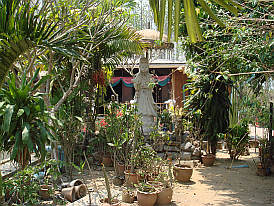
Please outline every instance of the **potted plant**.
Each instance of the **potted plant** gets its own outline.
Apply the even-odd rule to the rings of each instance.
[[[126,203],[133,203],[135,199],[135,190],[131,187],[127,187],[123,189],[122,192],[122,201]]]
[[[105,168],[104,164],[102,168],[102,169],[104,176],[106,188],[108,197],[106,198],[101,199],[100,201],[102,204],[103,205],[108,206],[106,205],[115,206],[120,206],[120,203],[118,199],[116,199],[112,198],[110,187],[109,181]]]
[[[248,129],[248,125],[245,123],[240,123],[242,124],[237,124],[232,126],[228,129],[228,133],[226,135],[225,140],[227,144],[228,149],[230,156],[231,159],[238,159],[246,150],[249,140],[249,135],[248,137],[249,132]]]
[[[125,170],[124,175],[125,173],[125,178],[127,185],[131,185],[132,186],[138,183],[139,181],[139,176],[136,171],[136,166],[138,166],[137,161],[138,163],[138,154],[137,149],[139,148],[140,144],[140,143],[143,138],[140,128],[141,128],[141,122],[138,114],[136,114],[136,110],[134,108],[134,112],[133,119],[134,121],[131,132],[132,148],[131,153],[130,151],[129,164],[127,170]]]
[[[171,169],[171,165],[168,161],[168,172],[162,171],[158,176],[157,181],[161,182],[162,184],[162,186],[158,194],[156,204],[159,205],[167,205],[171,202],[173,194],[172,183],[173,182]]]
[[[138,184],[137,193],[137,200],[139,205],[142,206],[151,206],[155,205],[155,204],[157,200],[157,195],[158,191],[155,188],[155,187],[150,184],[148,184],[144,182]]]
[[[259,155],[260,161],[257,166],[257,169],[256,174],[260,176],[263,176],[270,175],[271,172],[270,171],[271,164],[270,155],[270,145],[269,141],[265,138],[261,139],[260,138],[259,145],[259,149],[260,153]]]
[[[182,182],[186,182],[190,181],[190,179],[193,173],[193,168],[191,166],[187,165],[180,164],[180,162],[179,160],[179,164],[175,164],[173,168],[173,172],[175,179]]]
[[[36,92],[37,88],[47,79],[44,77],[35,83],[34,80],[36,80],[40,69],[37,69],[32,79],[29,82],[26,77],[26,73],[23,74],[22,81],[19,87],[16,83],[16,79],[14,74],[10,74],[6,85],[2,89],[0,93],[1,102],[0,107],[1,140],[0,147],[6,151],[10,152],[10,159],[18,162],[21,168],[25,168],[30,161],[31,153],[35,152],[41,159],[45,159],[46,151],[45,146],[53,139],[48,122],[50,117],[46,111],[43,98],[41,94]]]

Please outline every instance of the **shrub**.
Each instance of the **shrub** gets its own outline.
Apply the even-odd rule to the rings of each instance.
[[[245,152],[249,139],[248,133],[249,133],[248,129],[248,125],[246,123],[243,123],[232,126],[231,129],[230,127],[226,137],[226,141],[230,156],[231,159],[237,159]]]

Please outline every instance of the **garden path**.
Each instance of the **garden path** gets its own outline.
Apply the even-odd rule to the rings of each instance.
[[[248,165],[248,168],[240,168],[226,169],[232,165],[226,150],[222,150],[217,152],[217,160],[214,166],[210,167],[206,167],[199,165],[195,167],[190,183],[180,183],[176,182],[174,185],[174,190],[173,201],[169,206],[222,206],[226,205],[245,206],[274,206],[274,175],[265,177],[260,177],[255,174],[256,170],[254,162],[258,162],[257,153],[251,150],[251,155],[242,157],[239,160],[234,162],[233,165]],[[103,176],[101,171],[93,171],[91,176],[86,171],[85,176],[90,187],[94,188],[93,184],[95,180],[98,189],[101,193],[105,193]],[[67,205],[70,206],[87,205],[88,200],[88,196],[87,196],[78,201]],[[121,188],[113,185],[113,194],[119,194],[118,198],[121,198]],[[92,192],[93,204],[97,206],[99,198],[96,192]],[[108,175],[113,176],[113,171],[110,171]],[[137,205],[136,203],[132,204],[124,204],[121,205]]]

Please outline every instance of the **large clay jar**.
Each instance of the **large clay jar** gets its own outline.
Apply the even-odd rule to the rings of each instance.
[[[176,164],[173,168],[173,173],[176,180],[183,182],[187,182],[189,181],[191,177],[193,172],[193,168],[189,167],[191,166],[186,165],[182,165]]]
[[[206,154],[208,155],[203,155],[202,157],[202,161],[205,167],[206,166],[212,166],[214,163],[216,158],[215,155],[211,154]]]
[[[137,197],[138,205],[141,206],[154,206],[157,200],[157,192],[144,192],[137,190]]]
[[[139,178],[138,174],[134,173],[132,173],[128,170],[127,170],[124,172],[125,176],[125,180],[128,185],[131,185],[138,184],[139,180]]]
[[[169,188],[162,188],[162,189],[158,194],[157,200],[156,203],[158,205],[166,205],[170,203],[172,199],[173,192],[172,188],[168,187]]]
[[[103,156],[102,161],[102,165],[103,163],[105,167],[112,167],[113,166],[113,162],[110,156]]]

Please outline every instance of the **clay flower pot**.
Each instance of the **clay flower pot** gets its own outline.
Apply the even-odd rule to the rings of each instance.
[[[113,162],[110,156],[103,156],[102,163],[102,165],[103,163],[105,167],[112,167],[113,166]]]
[[[83,183],[80,179],[76,179],[72,181],[69,183],[69,185],[70,187],[82,185]],[[68,187],[68,186],[67,185],[67,187]]]
[[[157,200],[156,203],[158,205],[166,205],[170,203],[172,199],[173,192],[172,188],[168,187],[169,188],[162,188],[162,189],[158,194]]]
[[[122,204],[118,201],[120,200],[114,199],[113,198],[110,205],[108,202],[108,198],[103,198],[105,199],[101,199],[100,202],[101,204],[99,205],[104,206],[119,206]]]
[[[189,167],[191,166],[185,165],[181,165],[177,164],[175,165],[174,165],[173,169],[173,173],[176,180],[183,182],[187,182],[189,181],[191,177],[193,172],[193,168]]]
[[[124,176],[125,166],[124,164],[116,163],[116,170],[117,176]]]
[[[50,196],[50,192],[51,186],[49,185],[41,185],[40,187],[39,194],[42,200],[49,200]]]
[[[122,191],[122,201],[126,203],[133,203],[135,198],[134,192],[132,191],[126,190],[126,189]]]
[[[157,194],[156,190],[155,192],[145,192],[137,190],[137,200],[139,205],[142,206],[154,206],[157,200]]]
[[[202,157],[202,161],[205,167],[206,166],[212,166],[214,163],[216,158],[215,155],[211,154],[206,154],[208,155],[203,155]]]
[[[132,173],[128,170],[127,169],[124,173],[125,175],[125,180],[127,184],[131,185],[138,184],[139,180],[139,178],[138,174],[134,173]]]
[[[76,199],[79,199],[83,197],[87,194],[87,189],[85,185],[84,184],[80,184],[82,185],[75,186],[75,195]]]
[[[76,200],[75,195],[75,187],[73,186],[74,187],[70,187],[62,189],[61,193],[64,195],[65,199],[66,199],[71,202],[74,202]]]

